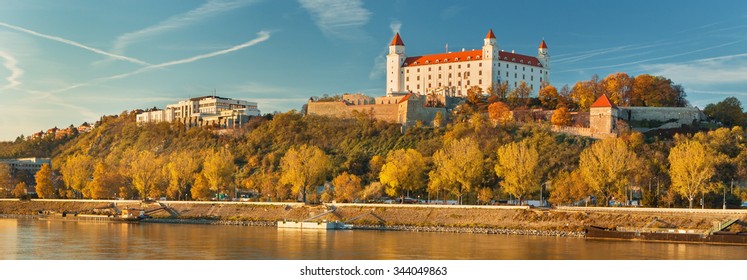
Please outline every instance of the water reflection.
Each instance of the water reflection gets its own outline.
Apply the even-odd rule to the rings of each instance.
[[[342,259],[346,260],[429,259],[461,260],[548,259],[554,260],[579,259],[747,259],[747,251],[744,246],[727,246],[611,241],[588,241],[577,238],[440,233],[369,231],[331,231],[284,229],[280,230],[269,227],[250,227],[199,225],[100,223],[41,221],[30,219],[0,219],[0,258],[5,259],[226,259]]]

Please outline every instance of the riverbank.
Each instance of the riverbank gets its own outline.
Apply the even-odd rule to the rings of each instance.
[[[582,237],[584,227],[591,225],[613,228],[619,227],[642,228],[655,219],[683,228],[707,230],[716,222],[731,218],[747,220],[747,215],[735,213],[639,212],[613,211],[584,211],[564,209],[545,210],[492,207],[415,206],[403,207],[395,205],[354,205],[312,206],[293,203],[284,204],[252,203],[177,202],[145,203],[134,201],[72,201],[56,200],[30,201],[4,200],[0,203],[0,214],[13,215],[32,215],[41,211],[50,211],[94,214],[113,207],[120,209],[134,208],[152,212],[146,222],[213,224],[255,226],[274,226],[277,220],[298,221],[316,217],[312,220],[342,221],[353,225],[353,229],[497,234]],[[740,224],[734,228],[744,232],[745,226]]]

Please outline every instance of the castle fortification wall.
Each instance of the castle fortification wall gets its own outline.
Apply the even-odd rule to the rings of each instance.
[[[676,119],[680,124],[691,124],[694,120],[699,121],[703,119],[701,111],[697,108],[691,107],[624,107],[620,109],[619,117],[625,120],[631,121],[654,120],[665,122],[672,119]]]
[[[374,118],[380,120],[392,122],[397,122],[398,105],[396,104],[357,105],[348,105],[341,101],[321,102],[317,102],[309,101],[307,104],[307,111],[309,114],[313,114],[340,117],[350,117],[354,111],[371,113]]]

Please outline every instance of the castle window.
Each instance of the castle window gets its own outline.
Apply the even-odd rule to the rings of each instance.
[[[517,87],[517,82],[514,82],[514,87]]]
[[[482,84],[482,80],[481,79],[477,82],[480,84]]]
[[[470,64],[467,64],[467,68],[470,68]]]
[[[521,67],[523,68],[523,71],[525,71],[525,67]]]
[[[456,73],[458,74],[458,77],[461,77],[461,72]]]
[[[438,78],[441,79],[441,74],[438,74]]]
[[[448,62],[448,59],[444,59],[444,62]]]
[[[542,74],[542,70],[539,70],[539,73]]]
[[[430,80],[431,79],[431,75],[428,75],[428,79]]]
[[[520,60],[520,64],[521,63],[525,62],[522,60],[524,59]]]
[[[436,62],[437,63],[439,63],[441,61],[437,59]]]
[[[499,72],[498,70],[497,75],[500,76],[500,71]]]
[[[462,64],[458,65],[458,69],[461,69],[461,65]]]
[[[465,84],[470,85],[470,80],[467,80],[467,83]]]
[[[428,60],[426,60],[426,64],[429,64],[430,61]]]
[[[459,61],[459,58],[455,58],[455,61]]]
[[[406,73],[409,73],[409,69],[408,70],[407,68]]]
[[[430,82],[428,85],[428,88],[431,88],[432,87]]]
[[[540,77],[540,84],[542,81],[542,77]]]
[[[417,88],[418,89],[420,89],[420,85],[418,83]]]
[[[458,86],[462,87],[461,86],[461,81],[458,81]]]
[[[438,70],[441,70],[441,66],[440,67],[439,65]]]
[[[453,69],[452,68],[452,66],[449,66],[449,70]]]
[[[533,76],[530,76],[530,80],[533,81]]]
[[[478,66],[481,67],[482,67],[482,63],[479,63]]]
[[[518,76],[516,72],[515,74],[515,78],[518,78]]]
[[[533,73],[533,68],[531,68],[530,71],[531,72]]]
[[[518,66],[515,65],[515,70],[518,70]]]
[[[509,72],[507,70],[506,75],[506,77],[509,77]]]
[[[406,81],[410,82],[409,81],[409,77],[406,77]],[[390,80],[390,82],[391,82],[391,81]]]
[[[450,73],[449,72],[448,78],[452,78],[452,74]]]
[[[431,71],[431,67],[428,67],[428,71]]]
[[[478,71],[478,75],[482,75],[482,71],[480,71],[482,70]]]
[[[478,55],[476,58],[476,59],[480,59],[482,57]]]
[[[468,56],[467,59],[470,60],[471,60],[471,56]]]
[[[420,72],[420,68],[417,68],[417,72],[419,73]]]
[[[439,81],[438,86],[439,87],[443,86],[442,85]]]

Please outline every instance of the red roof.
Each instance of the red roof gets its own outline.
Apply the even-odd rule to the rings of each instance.
[[[409,99],[412,94],[413,93],[409,93],[405,95],[398,103],[398,104],[403,102]]]
[[[590,107],[613,107],[612,103],[610,101],[606,95],[607,94],[604,94],[598,98]]]
[[[399,45],[404,46],[404,44],[399,34],[400,33],[396,33],[390,45],[392,46]]]
[[[535,57],[525,55],[517,54],[509,52],[505,52],[501,51],[500,53],[499,51],[500,60],[512,62],[534,66],[542,67],[542,66],[539,60]]]
[[[496,38],[492,30],[493,29],[490,29],[486,37],[486,39],[494,39]]]
[[[543,39],[539,48],[542,49],[546,49],[548,48],[544,40],[545,39]]]
[[[455,52],[436,54],[422,55],[424,56],[407,57],[403,65],[404,67],[413,66],[419,66],[433,64],[449,63],[454,62],[461,62],[475,60],[482,60],[482,50],[473,50],[471,51]],[[505,61],[533,66],[542,67],[540,62],[536,57],[500,51],[499,54],[499,59]]]

